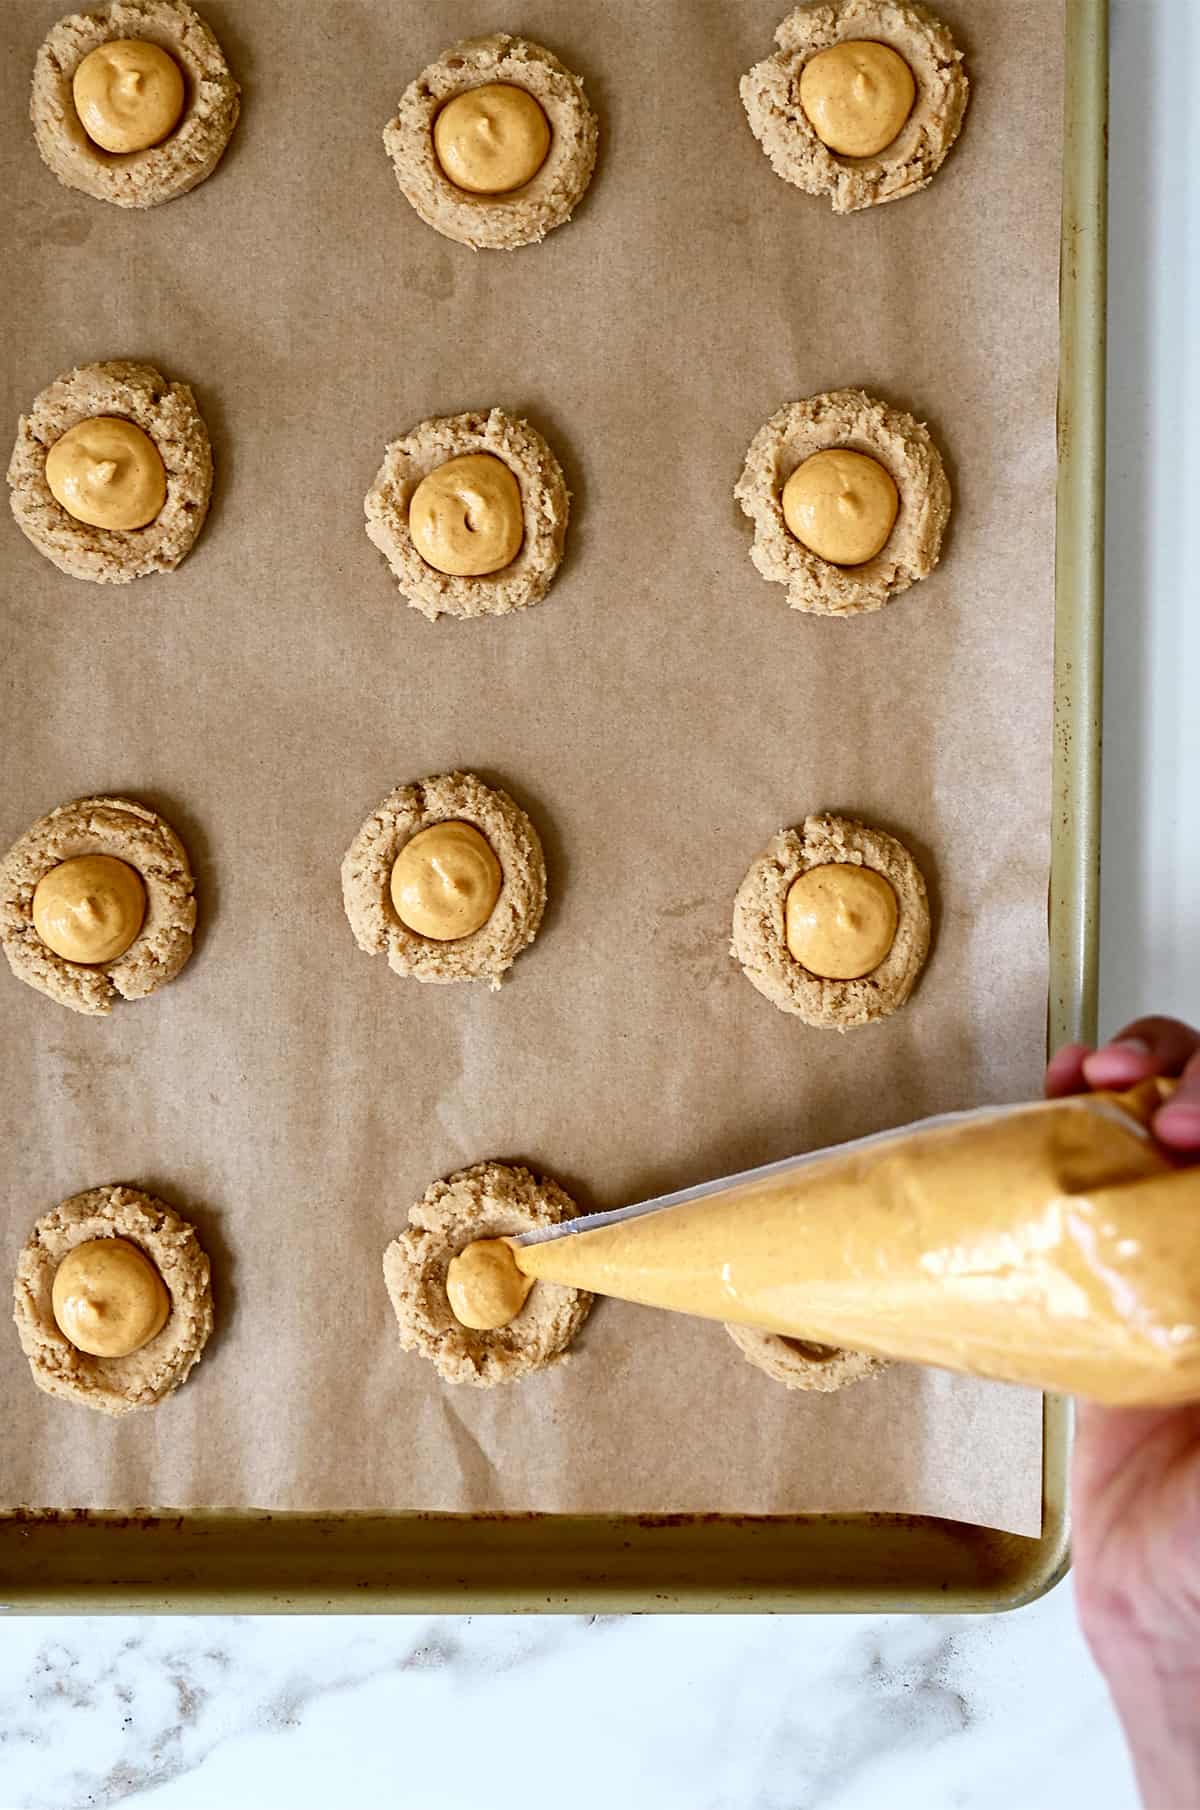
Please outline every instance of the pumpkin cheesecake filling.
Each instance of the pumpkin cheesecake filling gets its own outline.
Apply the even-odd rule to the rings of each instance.
[[[809,972],[827,980],[853,980],[873,972],[886,957],[894,942],[899,913],[895,892],[884,876],[868,866],[828,862],[803,872],[791,885],[785,901],[785,938],[790,955]]]
[[[133,867],[118,858],[103,854],[74,856],[49,870],[36,884],[31,907],[34,928],[44,944],[64,960],[85,965],[97,965],[117,959],[132,945],[142,926],[146,910],[146,893],[141,877]]]
[[[892,477],[878,460],[850,449],[834,448],[817,452],[797,466],[784,483],[780,503],[788,530],[812,552],[833,564],[849,567],[865,564],[881,552],[891,533],[899,510],[899,495]]]
[[[129,531],[149,525],[160,514],[167,497],[167,482],[163,461],[153,440],[136,423],[119,417],[97,416],[81,421],[61,435],[48,450],[45,460],[46,482],[56,501],[76,520],[91,526],[118,531]]]
[[[112,154],[124,154],[156,146],[174,129],[184,109],[185,92],[182,72],[173,58],[158,45],[141,39],[113,39],[98,46],[82,59],[73,76],[72,90],[76,111],[87,136],[102,149]]]
[[[912,111],[917,91],[911,68],[896,51],[884,43],[867,40],[846,40],[817,53],[803,67],[799,88],[802,109],[819,138],[833,152],[852,157],[875,157],[895,140]]]
[[[542,166],[550,149],[551,133],[547,115],[532,94],[519,86],[495,81],[472,88],[452,98],[438,112],[433,131],[436,154],[445,176],[458,188],[476,195],[504,195],[524,187]]]
[[[489,1238],[471,1242],[451,1260],[447,1268],[446,1287],[450,1307],[459,1323],[473,1330],[492,1331],[509,1324],[521,1312],[534,1285],[518,1268],[511,1245],[504,1238]]]
[[[409,505],[408,522],[412,542],[422,559],[436,570],[451,576],[483,576],[504,569],[515,559],[525,537],[521,491],[514,474],[504,462],[490,453],[476,452],[452,458],[428,474],[415,489]]]
[[[154,1338],[166,1323],[170,1310],[170,1297],[158,1269],[136,1245],[119,1237],[96,1239],[74,1246],[58,1266],[52,1283],[52,1312],[60,1331],[79,1350],[98,1357],[126,1357],[139,1350]]]
[[[417,934],[438,941],[454,941],[480,930],[492,914],[503,884],[503,873],[496,854],[483,834],[471,823],[449,820],[420,831],[402,847],[391,870],[390,887],[392,902],[403,925]]]

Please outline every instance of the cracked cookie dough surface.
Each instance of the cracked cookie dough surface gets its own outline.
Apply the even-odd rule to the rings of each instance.
[[[886,1361],[869,1355],[794,1339],[761,1329],[725,1322],[725,1330],[749,1362],[788,1389],[832,1393],[851,1384],[882,1373],[888,1367]]]
[[[464,41],[450,48],[410,84],[383,136],[400,188],[421,219],[444,236],[474,248],[512,249],[539,241],[568,220],[589,185],[597,156],[598,126],[581,82],[544,46],[500,33]],[[435,144],[434,125],[440,109],[457,96],[486,83],[517,87],[533,97],[544,114],[550,129],[550,147],[535,175],[522,186],[507,193],[477,194],[454,184],[441,166]]]
[[[67,1199],[37,1221],[19,1256],[14,1286],[14,1321],[35,1382],[47,1393],[113,1416],[152,1407],[180,1386],[198,1361],[214,1325],[209,1262],[191,1225],[162,1201],[136,1188],[114,1184],[90,1190]],[[60,1262],[77,1246],[104,1238],[120,1238],[136,1246],[154,1265],[170,1297],[170,1312],[161,1330],[139,1349],[123,1357],[97,1357],[80,1350],[60,1330],[53,1309],[53,1281]]]
[[[801,829],[784,829],[777,833],[748,871],[735,898],[731,949],[751,983],[780,1010],[798,1015],[810,1026],[843,1030],[887,1017],[907,1001],[926,959],[931,931],[925,882],[911,854],[896,838],[855,820],[824,814],[807,817]],[[793,884],[801,875],[827,863],[868,866],[887,881],[896,898],[896,931],[887,954],[875,969],[857,979],[828,979],[807,971],[790,953],[786,928],[787,898]]]
[[[108,361],[80,366],[59,377],[36,397],[27,416],[22,414],[7,476],[13,515],[29,541],[66,575],[99,583],[122,584],[153,573],[173,571],[190,551],[208,514],[213,470],[209,437],[189,386],[168,382],[154,366],[131,361]],[[149,525],[129,531],[92,526],[71,515],[54,496],[47,478],[47,457],[54,444],[71,429],[98,416],[130,420],[152,440],[165,471],[166,500]]]
[[[784,405],[765,423],[752,440],[734,495],[755,528],[750,558],[764,579],[786,586],[789,606],[812,614],[843,616],[876,611],[935,569],[951,507],[950,487],[940,454],[924,424],[859,389],[842,389]],[[782,492],[793,472],[815,454],[835,448],[859,452],[883,467],[897,489],[899,506],[890,532],[878,554],[858,566],[842,566],[826,561],[796,538],[785,521]]]
[[[369,954],[386,953],[389,967],[397,974],[435,983],[484,980],[495,990],[517,956],[536,937],[546,902],[546,873],[541,843],[530,819],[504,791],[488,786],[471,773],[455,772],[400,786],[392,791],[365,822],[348,849],[341,870],[344,908],[359,948]],[[470,934],[451,941],[434,941],[415,933],[400,920],[391,891],[392,872],[401,850],[420,832],[444,822],[463,822],[480,831],[500,864],[500,892],[485,924]]]
[[[190,958],[196,915],[192,872],[184,845],[166,822],[149,808],[124,798],[92,797],[64,804],[37,821],[10,849],[0,864],[0,943],[15,976],[70,1010],[90,1015],[108,1015],[114,998],[142,999],[174,978]],[[34,924],[34,897],[39,881],[62,863],[84,855],[109,855],[126,864],[140,876],[145,892],[145,913],[135,939],[117,958],[94,965],[65,960],[42,941]]]
[[[374,545],[383,553],[407,601],[433,621],[442,613],[461,618],[505,614],[538,602],[545,596],[562,561],[569,510],[569,494],[560,465],[542,436],[526,422],[497,409],[428,419],[388,446],[374,483],[365,499],[366,533]],[[521,497],[523,536],[515,558],[501,569],[475,577],[444,573],[426,562],[415,547],[408,518],[413,496],[424,479],[455,458],[487,453],[504,464],[517,482]]]
[[[589,1313],[594,1297],[585,1291],[544,1281],[536,1282],[520,1312],[508,1324],[493,1331],[476,1331],[461,1324],[454,1316],[447,1297],[446,1276],[450,1261],[475,1240],[518,1235],[574,1217],[578,1208],[553,1180],[537,1177],[524,1167],[485,1161],[433,1184],[409,1212],[407,1229],[386,1248],[383,1263],[385,1280],[399,1328],[402,1347],[430,1359],[444,1381],[486,1387],[514,1380],[562,1359]]]
[[[743,75],[739,89],[749,123],[778,177],[808,193],[829,196],[834,212],[848,213],[915,193],[931,182],[959,135],[970,94],[961,55],[948,29],[924,6],[892,0],[826,0],[797,8],[784,19],[775,34],[778,50]],[[819,54],[843,43],[865,41],[888,46],[906,63],[916,86],[914,103],[893,141],[870,156],[841,156],[824,144],[801,101],[801,81],[806,65]]]
[[[30,109],[36,142],[43,161],[63,185],[123,208],[148,208],[182,195],[205,180],[215,170],[239,118],[239,91],[215,35],[195,11],[181,0],[114,0],[94,11],[66,16],[53,26],[36,55]],[[122,39],[155,43],[173,59],[183,75],[184,103],[178,122],[162,142],[130,152],[111,153],[89,138],[76,108],[72,82],[80,63],[103,44]]]

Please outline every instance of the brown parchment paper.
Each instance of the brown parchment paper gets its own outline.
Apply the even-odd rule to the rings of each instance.
[[[2,974],[2,1261],[9,1274],[32,1219],[69,1192],[120,1178],[154,1189],[194,1219],[214,1259],[218,1330],[195,1378],[162,1409],[115,1424],[37,1393],[11,1328],[0,1344],[0,1499],[9,1504],[588,1510],[919,1510],[1033,1532],[1040,1516],[1040,1401],[1016,1390],[906,1369],[832,1399],[790,1396],[746,1365],[718,1327],[602,1302],[567,1366],[491,1393],[449,1388],[397,1345],[380,1254],[429,1180],[485,1156],[528,1160],[597,1209],[938,1111],[1035,1092],[1044,1042],[1062,13],[1050,0],[943,0],[967,53],[975,92],[960,147],[926,194],[845,220],[776,179],[746,126],[736,81],[770,46],[781,0],[527,0],[509,17],[449,2],[223,0],[203,5],[244,87],[244,115],[217,175],[187,198],[139,215],[63,191],[39,162],[26,117],[27,77],[54,4],[3,7],[4,435],[45,382],[84,359],[142,357],[194,385],[216,447],[215,507],[194,553],[177,573],[107,590],[62,577],[3,519],[3,844],[56,802],[88,792],[127,793],[158,807],[186,839],[199,874],[199,948],[178,982],[102,1022],[75,1017]],[[949,461],[956,508],[941,570],[878,616],[843,623],[801,617],[755,573],[731,491],[752,433],[786,399],[860,382],[928,419]],[[379,135],[410,77],[458,36],[503,26],[545,41],[584,77],[603,124],[599,171],[575,221],[536,249],[476,255],[425,228],[399,193]],[[459,764],[505,784],[532,814],[546,843],[552,899],[542,933],[500,993],[404,983],[356,950],[340,904],[338,862],[362,819],[393,784]],[[575,497],[566,564],[547,602],[510,619],[430,624],[404,603],[362,528],[362,502],[387,440],[426,416],[498,404],[529,415],[559,453]],[[856,813],[903,836],[930,879],[937,925],[926,979],[898,1017],[842,1038],[783,1016],[752,990],[728,956],[731,897],[772,832],[820,807]]]

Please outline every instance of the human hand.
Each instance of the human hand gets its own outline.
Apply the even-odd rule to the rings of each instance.
[[[1074,1044],[1062,1047],[1049,1062],[1044,1081],[1048,1099],[1097,1090],[1123,1090],[1155,1076],[1178,1078],[1179,1084],[1171,1100],[1159,1109],[1153,1127],[1157,1139],[1182,1159],[1200,1161],[1200,1031],[1167,1017],[1149,1017],[1133,1022],[1100,1049]]]
[[[1079,1402],[1072,1484],[1076,1594],[1083,1630],[1123,1720],[1147,1810],[1193,1810],[1200,1805],[1200,1405],[1158,1409],[1121,1409]],[[1051,1098],[1094,1089],[1124,1089],[1156,1075],[1179,1077],[1179,1087],[1154,1117],[1153,1133],[1178,1162],[1200,1162],[1200,1033],[1174,1019],[1152,1017],[1136,1021],[1100,1050],[1074,1044],[1058,1051],[1046,1070],[1046,1094]]]

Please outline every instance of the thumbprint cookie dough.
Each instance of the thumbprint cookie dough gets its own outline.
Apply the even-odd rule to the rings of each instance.
[[[849,1385],[880,1374],[888,1367],[887,1362],[864,1353],[853,1352],[800,1340],[760,1329],[727,1322],[724,1328],[747,1360],[769,1377],[792,1390],[833,1393]]]
[[[495,990],[519,953],[535,939],[546,903],[546,872],[541,843],[530,819],[508,795],[468,773],[455,772],[396,787],[367,819],[348,849],[341,868],[344,908],[359,948],[369,954],[386,953],[389,967],[399,975],[436,983],[482,980]]]
[[[753,67],[741,80],[740,92],[749,123],[778,177],[812,195],[828,195],[835,212],[844,214],[903,197],[926,187],[959,137],[970,89],[960,53],[948,29],[923,6],[892,0],[825,0],[793,10],[776,31],[777,52]]]
[[[784,405],[765,423],[752,440],[734,495],[755,529],[749,556],[764,579],[786,586],[789,606],[811,614],[843,616],[876,611],[935,569],[951,507],[950,487],[940,454],[924,424],[860,390],[843,389]]]
[[[495,1322],[513,1309],[512,1317],[491,1325],[463,1324],[454,1309],[463,1306],[462,1253],[484,1243],[558,1224],[577,1215],[575,1203],[553,1180],[537,1177],[525,1168],[486,1161],[433,1184],[409,1212],[407,1229],[386,1248],[383,1264],[385,1281],[399,1327],[401,1347],[430,1359],[443,1381],[485,1387],[514,1380],[562,1359],[590,1311],[594,1297],[586,1291],[540,1280],[521,1290],[522,1300],[498,1302],[495,1311],[471,1317]],[[467,1298],[488,1297],[477,1275],[468,1277]]]
[[[127,209],[152,207],[189,191],[210,175],[223,155],[239,115],[239,92],[214,33],[184,0],[111,0],[111,4],[62,18],[48,34],[35,59],[30,112],[41,158],[63,185]]]
[[[98,583],[120,584],[177,567],[191,549],[209,510],[213,469],[209,437],[189,386],[168,381],[152,366],[129,361],[112,361],[76,367],[43,390],[20,420],[7,475],[13,516],[30,542],[66,575]]]
[[[504,33],[455,44],[410,84],[383,136],[400,188],[421,219],[444,236],[476,249],[512,249],[539,241],[568,220],[588,187],[597,157],[598,126],[581,82],[545,47]]]
[[[14,1285],[14,1321],[35,1382],[45,1392],[112,1416],[153,1407],[180,1386],[198,1361],[214,1325],[209,1263],[192,1226],[159,1199],[130,1186],[108,1185],[72,1196],[37,1221],[20,1254]]]
[[[780,830],[750,868],[735,897],[731,949],[751,983],[780,1010],[798,1015],[809,1025],[844,1030],[884,1018],[906,1003],[923,965],[929,948],[930,924],[925,882],[911,855],[895,838],[860,822],[831,815],[808,816],[801,828]]]
[[[443,613],[461,618],[505,614],[538,602],[546,595],[563,557],[570,497],[560,465],[542,436],[526,422],[495,409],[426,420],[388,446],[374,483],[365,500],[366,533],[386,558],[406,600],[432,621]]]
[[[131,800],[95,796],[62,805],[35,823],[0,861],[0,943],[15,976],[67,1008],[88,1015],[108,1015],[114,998],[142,999],[174,978],[190,958],[196,914],[193,878],[186,850],[171,827],[152,810]]]

